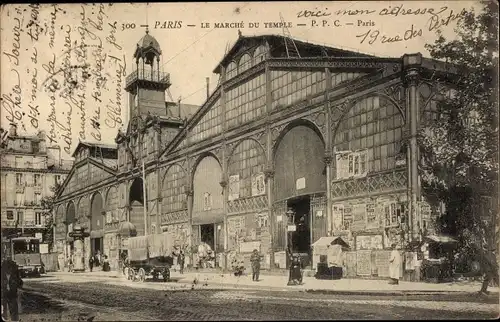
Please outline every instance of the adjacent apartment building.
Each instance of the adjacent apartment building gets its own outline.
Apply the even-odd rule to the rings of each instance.
[[[61,159],[61,151],[59,147],[47,146],[44,132],[40,132],[36,135],[18,135],[16,124],[11,124],[10,129],[2,132],[2,140],[0,149],[1,181],[1,220],[2,236],[11,236],[20,233],[34,237],[41,236],[45,226],[44,210],[41,203],[43,198],[54,194],[54,187],[61,184],[65,179],[74,162]]]

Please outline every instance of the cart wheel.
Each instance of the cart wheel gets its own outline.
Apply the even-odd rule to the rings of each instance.
[[[136,280],[136,273],[134,269],[133,268],[129,268],[128,273],[128,279],[134,281]]]
[[[140,268],[138,273],[139,277],[139,280],[142,282],[144,282],[146,278],[146,273],[144,269],[142,268]]]
[[[162,273],[163,281],[165,282],[169,282],[170,280],[170,270],[167,268],[166,267]]]

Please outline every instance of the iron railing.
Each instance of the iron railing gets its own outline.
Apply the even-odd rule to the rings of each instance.
[[[157,82],[165,84],[170,84],[170,74],[165,72],[160,72],[153,70],[146,70],[138,69],[140,70],[136,70],[126,77],[126,87],[127,87],[134,82],[138,80],[143,80]]]

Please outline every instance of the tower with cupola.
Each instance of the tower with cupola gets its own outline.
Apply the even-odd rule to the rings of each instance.
[[[167,111],[165,101],[165,92],[170,86],[170,75],[162,71],[161,60],[162,51],[158,42],[154,37],[150,35],[147,29],[146,34],[138,42],[133,56],[135,61],[133,72],[126,78],[126,85],[125,89],[129,94],[129,119],[131,120],[138,115],[144,117],[149,113],[160,116],[167,116]]]

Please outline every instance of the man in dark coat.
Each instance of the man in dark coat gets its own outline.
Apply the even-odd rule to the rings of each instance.
[[[92,254],[89,258],[89,264],[90,272],[92,272],[94,264],[94,257]]]
[[[6,321],[7,312],[9,312],[11,321],[19,321],[18,289],[22,288],[23,282],[20,275],[20,272],[16,263],[10,258],[6,258],[2,263],[1,268],[1,276],[2,290],[1,294],[2,310],[3,314],[2,318]]]
[[[252,279],[253,281],[257,281],[259,280],[260,270],[261,255],[259,253],[257,249],[254,249],[252,254],[250,258],[250,260],[252,268]]]

